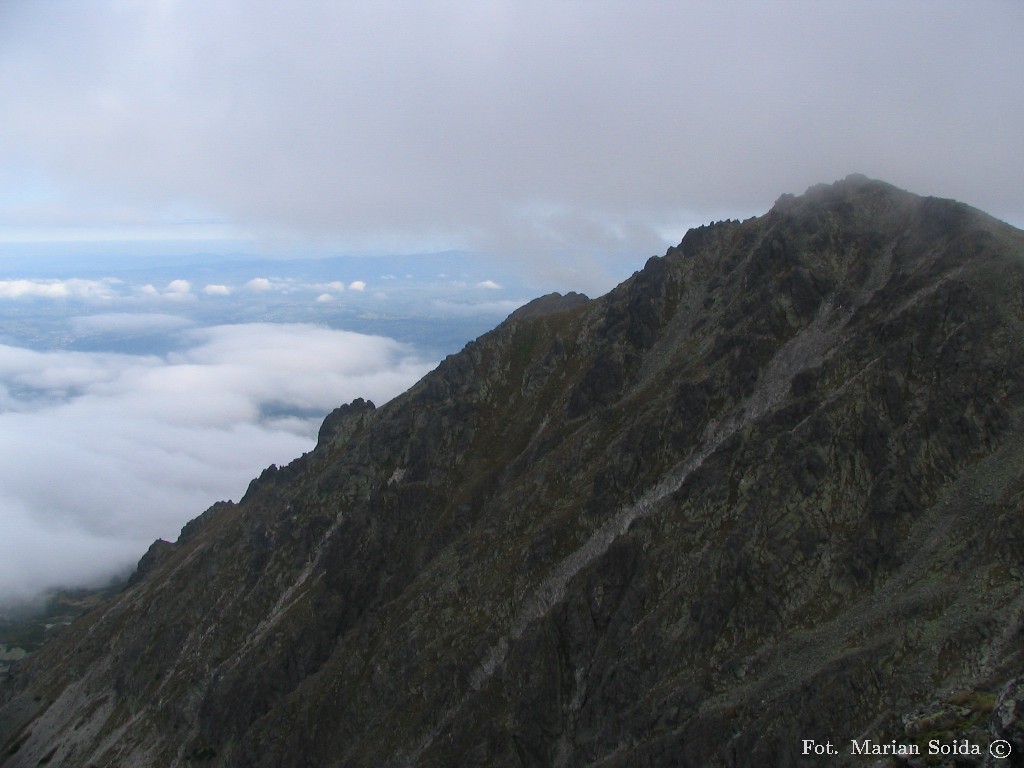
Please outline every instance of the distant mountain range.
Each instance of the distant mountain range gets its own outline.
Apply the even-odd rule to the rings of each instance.
[[[958,202],[917,196],[859,175],[782,198],[762,217],[704,225],[602,298],[543,296],[467,346],[385,407],[356,399],[327,416],[314,451],[259,476],[239,503],[218,503],[184,527],[176,543],[154,542],[127,587],[13,667],[0,692],[0,766],[27,766],[603,766],[974,765],[1020,765],[1024,752],[1024,644],[1024,233]],[[995,738],[1016,751],[998,763],[988,751]]]

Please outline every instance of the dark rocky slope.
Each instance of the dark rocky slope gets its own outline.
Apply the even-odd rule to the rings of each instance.
[[[1000,689],[1022,671],[1024,513],[1024,234],[959,203],[915,196],[879,182],[852,178],[783,198],[762,218],[704,226],[600,300],[542,301],[475,341],[385,408],[357,400],[327,417],[315,450],[285,467],[266,470],[239,504],[219,503],[184,528],[178,543],[154,545],[129,588],[18,666],[0,694],[2,766],[607,766],[811,764],[800,755],[801,739],[832,740],[845,752],[827,765],[866,764],[845,754],[850,739],[982,738]],[[995,707],[1013,733],[1012,700]]]

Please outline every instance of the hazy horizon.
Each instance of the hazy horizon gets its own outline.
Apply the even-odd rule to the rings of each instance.
[[[804,0],[757,3],[570,2],[394,3],[295,3],[169,0],[147,3],[46,1],[0,5],[0,242],[132,241],[142,254],[147,242],[234,242],[258,254],[470,251],[529,273],[569,279],[586,292],[597,257],[660,253],[693,223],[765,212],[777,196],[858,172],[924,194],[959,199],[1018,225],[1024,224],[1024,203],[1019,190],[1024,153],[1017,129],[1024,117],[1023,5],[1003,2],[820,3]]]

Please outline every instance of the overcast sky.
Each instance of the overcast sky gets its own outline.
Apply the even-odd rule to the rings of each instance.
[[[1,0],[0,16],[0,241],[135,239],[182,239],[233,239],[276,252],[468,248],[536,270],[559,270],[586,290],[594,254],[629,253],[638,266],[693,224],[716,218],[762,214],[780,194],[861,171],[917,192],[961,199],[1020,226],[1024,223],[1024,3],[999,0],[976,2],[636,2],[495,0],[424,2],[284,2],[264,0],[122,1]]]

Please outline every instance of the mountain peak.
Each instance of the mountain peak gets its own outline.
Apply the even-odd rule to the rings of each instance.
[[[0,692],[1,765],[279,766],[326,765],[768,765],[800,763],[804,740],[916,744],[940,726],[944,741],[1004,738],[1024,749],[1021,728],[1005,716],[1020,700],[1024,518],[1024,351],[1019,297],[1024,293],[1024,234],[957,203],[922,198],[861,176],[780,199],[764,217],[702,226],[600,299],[555,294],[528,304],[384,407],[357,401],[328,415],[315,450],[254,482],[240,504],[218,504],[174,544],[157,544],[130,587],[15,667]]]
[[[570,292],[564,295],[554,292],[537,298],[518,308],[510,315],[508,319],[517,320],[568,310],[587,302],[589,299],[584,293]]]

